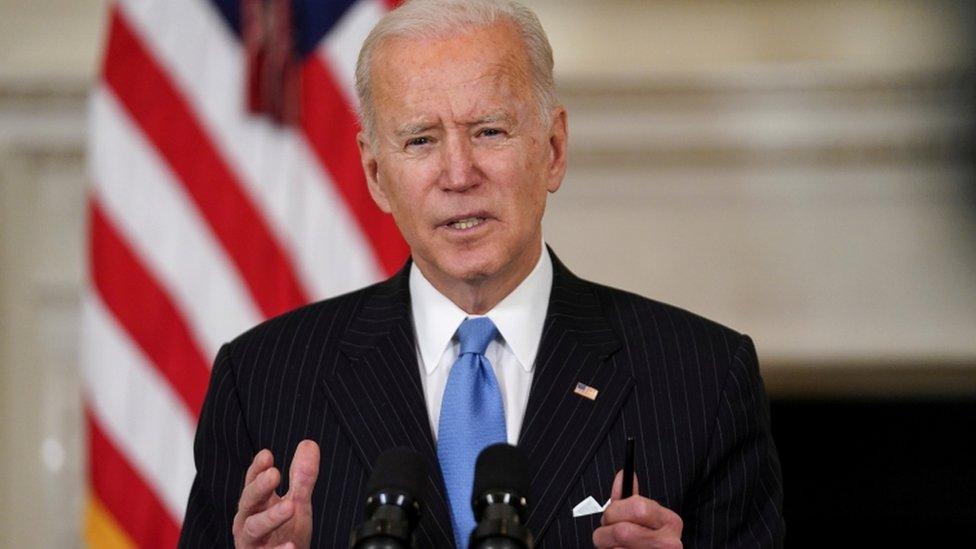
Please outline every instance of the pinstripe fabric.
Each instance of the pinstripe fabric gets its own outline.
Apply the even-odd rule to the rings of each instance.
[[[534,380],[519,446],[526,451],[534,474],[532,485],[533,504],[527,525],[550,547],[589,546],[591,533],[599,525],[600,515],[572,518],[572,507],[589,495],[602,502],[609,498],[614,475],[621,467],[626,436],[638,437],[636,468],[642,494],[679,513],[685,524],[683,540],[686,547],[781,547],[785,527],[781,516],[782,490],[779,463],[770,433],[767,403],[751,339],[684,310],[575,278],[554,258],[556,276]],[[594,402],[571,393],[578,380],[601,391]]]
[[[532,471],[529,525],[542,547],[588,547],[600,515],[572,518],[572,507],[588,495],[605,502],[628,435],[638,437],[637,472],[643,493],[677,512],[685,521],[685,547],[780,547],[784,529],[781,513],[782,491],[778,459],[769,432],[768,408],[751,339],[686,311],[576,278],[553,255],[554,283],[519,445],[526,453]],[[299,440],[316,439],[322,448],[322,470],[312,498],[316,516],[313,546],[344,547],[351,527],[361,519],[364,483],[378,454],[391,446],[409,445],[426,457],[431,472],[426,489],[427,507],[417,532],[420,547],[453,547],[450,518],[421,386],[409,309],[407,268],[390,280],[353,293],[308,306],[262,324],[224,347],[217,358],[195,441],[196,472],[180,544],[185,547],[231,546],[231,524],[247,466],[258,449],[270,447],[284,470]],[[593,402],[571,392],[579,380],[601,391]]]

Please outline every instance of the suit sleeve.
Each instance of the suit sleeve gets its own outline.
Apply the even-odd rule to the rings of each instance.
[[[254,453],[244,422],[229,345],[225,345],[219,352],[214,364],[209,387],[199,421],[194,443],[194,455],[196,474],[191,490],[179,542],[180,548],[215,547],[233,547],[232,526],[246,471]]]
[[[783,493],[780,466],[770,429],[769,406],[760,374],[754,345],[750,338],[742,336],[729,368],[720,394],[711,434],[705,470],[684,514],[683,542],[686,547],[749,548],[782,546],[785,528],[782,516]]]

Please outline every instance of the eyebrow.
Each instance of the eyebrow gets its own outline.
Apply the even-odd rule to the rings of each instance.
[[[408,122],[397,128],[394,133],[398,137],[411,136],[421,134],[428,131],[435,126],[435,124],[426,122]]]
[[[425,133],[438,126],[438,123],[419,121],[414,122],[408,122],[400,126],[394,131],[394,135],[399,138],[409,136],[413,136]],[[485,124],[506,123],[511,123],[513,119],[511,115],[505,111],[499,110],[487,114],[473,120],[465,124],[467,126],[473,126]]]
[[[512,116],[507,112],[500,110],[485,115],[475,120],[471,125],[490,124],[502,122],[507,123],[512,123]]]

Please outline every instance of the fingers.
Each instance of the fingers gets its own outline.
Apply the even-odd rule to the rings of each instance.
[[[680,532],[682,526],[680,516],[653,500],[639,496],[634,496],[623,500],[613,501],[604,512],[601,521],[601,525],[610,525],[618,523],[631,523],[656,530],[661,529],[667,529]]]
[[[293,516],[295,509],[293,501],[283,499],[262,512],[251,515],[245,520],[243,530],[245,543],[250,544],[258,541],[267,536],[287,521]]]
[[[599,548],[606,547],[622,547],[635,546],[641,541],[646,539],[652,533],[647,529],[631,523],[622,523],[607,526],[603,526],[595,530],[593,534],[593,540],[594,546]]]
[[[282,480],[282,474],[273,465],[273,456],[269,450],[261,450],[254,458],[245,475],[245,484],[238,503],[238,511],[234,519],[233,532],[236,546],[247,547],[258,545],[266,546],[274,533],[276,537],[276,549],[296,549],[294,541],[282,542],[281,538],[302,539],[302,517],[311,512],[311,494],[318,476],[320,453],[318,445],[311,440],[304,440],[298,445],[289,470],[289,493],[284,499],[275,492]],[[305,520],[304,539],[308,539],[310,524]],[[290,526],[285,525],[294,518],[298,521]]]
[[[246,518],[254,513],[262,511],[279,499],[274,491],[280,483],[281,476],[278,470],[272,467],[258,474],[251,483],[244,486],[238,505],[238,514]]]
[[[679,535],[667,532],[657,531],[632,523],[626,522],[601,527],[595,530],[592,537],[593,545],[598,548],[636,548],[681,549],[682,545]]]
[[[238,503],[238,510],[234,518],[233,531],[235,539],[247,546],[251,545],[256,540],[258,535],[251,535],[251,531],[258,532],[262,530],[261,521],[255,522],[251,519],[258,513],[265,512],[281,499],[274,492],[281,480],[281,476],[278,470],[273,467],[273,457],[270,451],[265,449],[260,451],[254,458],[245,475],[245,484]]]
[[[273,457],[271,452],[267,449],[262,449],[253,459],[246,473],[245,480],[245,485],[249,484],[262,472],[273,465]]]
[[[620,500],[622,495],[623,475],[623,471],[619,470],[615,476],[612,489],[611,499],[616,500]],[[636,495],[639,494],[639,485],[636,473],[634,476],[633,483],[632,494]]]
[[[637,477],[634,478],[633,491],[634,495],[625,499],[621,499],[623,475],[621,470],[615,477],[611,497],[612,501],[601,517],[601,527],[594,531],[593,542],[598,547],[681,547],[680,537],[683,527],[682,519],[674,512],[655,501],[639,495]]]
[[[320,451],[318,445],[310,440],[303,440],[298,446],[289,470],[289,498],[299,502],[310,502],[312,492],[318,475],[320,458]]]

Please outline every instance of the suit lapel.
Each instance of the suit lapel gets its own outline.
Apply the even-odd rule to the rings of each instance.
[[[607,359],[621,344],[609,326],[591,285],[575,277],[551,253],[554,267],[553,287],[519,443],[529,462],[532,473],[530,512],[527,524],[538,539],[542,536],[607,432],[634,384],[631,373],[615,366]],[[588,399],[573,392],[579,382],[599,390],[595,399]]]
[[[387,449],[398,446],[410,447],[424,456],[428,464],[427,493],[422,495],[426,506],[421,523],[421,530],[426,532],[435,547],[454,544],[445,493],[421,383],[411,316],[408,280],[409,264],[396,275],[380,285],[366,298],[338,344],[345,357],[339,359],[333,373],[325,380],[324,389],[339,418],[368,471],[372,470],[378,456]]]

